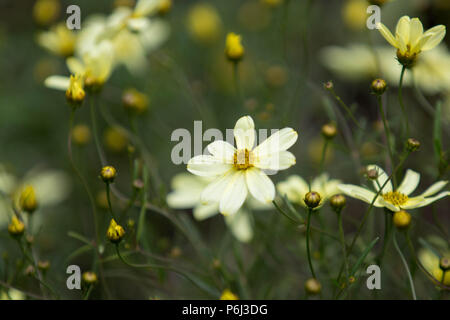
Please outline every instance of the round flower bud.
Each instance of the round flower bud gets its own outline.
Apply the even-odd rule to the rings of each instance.
[[[47,271],[50,267],[50,262],[47,260],[43,261],[38,261],[38,264],[37,265],[39,270],[43,271],[43,272]]]
[[[339,213],[343,208],[346,204],[346,199],[344,195],[340,194],[336,195],[335,195],[330,198],[330,205],[335,212]]]
[[[108,228],[107,233],[107,239],[113,243],[119,243],[123,238],[125,234],[125,231],[122,226],[118,225],[114,219],[112,219]]]
[[[325,89],[330,90],[334,89],[334,85],[332,81],[329,81],[325,83],[324,86]]]
[[[72,130],[72,139],[75,144],[82,146],[80,145],[85,145],[90,141],[91,137],[91,132],[90,128],[86,125],[82,124],[77,124],[79,125],[74,126]]]
[[[450,258],[448,257],[442,257],[440,260],[440,261],[439,265],[441,269],[445,272],[449,270],[450,270]]]
[[[355,282],[356,280],[357,279],[353,276],[350,276],[348,280],[349,283],[351,284]]]
[[[305,290],[308,294],[315,295],[320,293],[321,291],[321,286],[320,282],[317,279],[313,278],[309,278],[305,283]]]
[[[74,108],[80,107],[82,104],[84,100],[85,96],[85,92],[83,88],[83,86],[84,86],[82,77],[81,77],[77,75],[75,76],[71,75],[70,77],[70,81],[68,89],[66,91],[66,98],[70,106]]]
[[[409,138],[406,143],[407,150],[411,152],[413,152],[417,151],[420,147],[420,143],[417,139],[411,138]]]
[[[111,166],[106,166],[102,168],[100,175],[102,179],[105,183],[112,183],[114,180],[117,174],[117,172],[115,168]]]
[[[38,205],[37,199],[36,198],[36,194],[34,188],[29,185],[24,188],[23,189],[20,195],[19,200],[19,205],[22,210],[28,213],[32,213],[37,209]]]
[[[148,97],[144,94],[140,92],[135,89],[129,89],[125,91],[124,92],[122,96],[122,102],[126,110],[136,114],[141,114],[145,112],[148,108]]]
[[[337,134],[337,128],[335,124],[333,123],[329,123],[324,125],[323,124],[321,131],[322,135],[327,139],[331,139],[335,137]]]
[[[404,210],[400,210],[402,211],[395,212],[393,216],[393,222],[395,226],[399,229],[403,229],[407,228],[410,224],[411,220],[411,215],[405,211]]]
[[[367,170],[366,174],[368,179],[372,180],[376,180],[378,177],[378,171],[375,169],[369,169],[371,170]]]
[[[377,95],[381,95],[386,91],[387,87],[386,81],[382,79],[376,79],[372,82],[371,86],[372,92]]]
[[[39,0],[35,2],[33,9],[33,17],[36,23],[42,26],[47,26],[53,23],[58,18],[61,7],[59,0]]]
[[[18,217],[14,215],[11,220],[11,222],[8,226],[8,231],[11,236],[16,237],[20,237],[24,233],[25,227],[24,223],[17,218]]]
[[[309,191],[305,196],[304,201],[306,205],[310,208],[315,208],[319,205],[321,201],[321,197],[319,193],[314,191]]]
[[[245,50],[241,43],[241,36],[231,32],[232,33],[228,33],[226,38],[225,53],[227,57],[230,61],[237,62],[241,60],[244,55],[245,51]]]
[[[98,280],[98,278],[95,272],[89,271],[82,273],[82,278],[83,282],[89,285],[95,284]]]

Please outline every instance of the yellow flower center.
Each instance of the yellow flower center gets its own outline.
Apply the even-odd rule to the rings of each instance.
[[[396,206],[401,206],[407,202],[408,200],[408,196],[406,196],[406,195],[396,191],[392,192],[388,192],[383,194],[382,196],[384,200]]]
[[[254,157],[252,153],[252,152],[247,149],[246,149],[237,150],[234,155],[234,165],[237,170],[244,170],[253,167]]]

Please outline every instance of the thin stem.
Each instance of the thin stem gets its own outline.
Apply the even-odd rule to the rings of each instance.
[[[406,272],[408,276],[409,281],[412,295],[414,300],[417,300],[414,284],[411,273],[410,272],[408,264],[405,258],[398,245],[396,238],[396,232],[394,232],[393,237],[394,246],[399,254],[402,261],[404,265]]]
[[[391,169],[395,167],[394,157],[393,152],[391,149],[391,135],[389,127],[386,118],[383,106],[382,99],[381,95],[378,95],[377,99],[379,107],[379,111],[382,118],[384,128],[386,137],[386,143],[390,159],[391,165],[390,167]],[[395,174],[393,177],[394,186],[397,186]]]
[[[407,115],[405,107],[403,102],[402,91],[403,81],[406,68],[407,67],[403,66],[402,69],[400,77],[399,84],[398,95],[399,103],[401,107],[404,119],[406,126],[406,130],[408,138],[410,133],[409,126],[408,115]]]
[[[332,94],[334,97],[338,102],[345,110],[351,119],[358,128],[362,129],[362,128],[354,116],[351,110],[344,102],[336,93],[333,88],[329,88],[331,89],[328,89]]]
[[[97,152],[102,165],[103,166],[107,165],[106,164],[106,159],[102,150],[98,134],[97,122],[96,117],[95,104],[94,102],[95,98],[91,96],[90,99],[90,109],[92,126],[92,130],[96,147]]]
[[[339,228],[340,238],[343,254],[345,268],[346,280],[345,282],[346,284],[349,278],[349,274],[348,259],[346,252],[346,248],[345,237],[342,220],[342,215],[340,211],[338,214],[338,224]]]
[[[237,96],[240,103],[244,102],[243,101],[243,96],[241,88],[240,80],[239,75],[239,62],[233,62],[233,79],[235,86]]]
[[[107,181],[106,184],[106,194],[108,205],[109,211],[111,215],[112,219],[114,219],[118,224],[119,222],[116,218],[114,214],[111,202],[110,191],[110,185]]]
[[[91,284],[90,283],[88,290],[87,290],[85,295],[83,299],[84,300],[88,300],[90,295],[92,291],[94,286]]]
[[[379,257],[379,261],[378,263],[381,268],[383,260],[388,244],[389,244],[389,240],[392,228],[392,224],[389,223],[390,218],[389,213],[385,212],[385,226],[384,233],[382,250]]]
[[[329,139],[325,138],[324,141],[322,150],[320,164],[319,169],[320,171],[318,172],[322,173],[323,171],[324,163],[325,161],[327,148],[329,143]]]
[[[316,278],[312,263],[310,251],[310,234],[311,218],[312,210],[310,207],[308,210],[307,224],[306,229],[306,242],[307,256],[310,269],[313,278]]]

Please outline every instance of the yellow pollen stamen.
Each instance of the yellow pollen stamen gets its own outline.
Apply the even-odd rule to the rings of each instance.
[[[395,192],[388,192],[383,194],[382,196],[384,200],[396,206],[400,206],[404,204],[408,201],[409,197],[404,194],[397,191],[393,191]]]
[[[242,150],[237,150],[234,155],[234,165],[237,170],[244,170],[253,167],[254,159],[254,157],[250,150],[244,149]]]

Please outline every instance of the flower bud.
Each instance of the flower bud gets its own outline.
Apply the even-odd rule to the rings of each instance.
[[[445,272],[449,270],[450,270],[450,258],[446,257],[442,257],[439,264],[440,268],[441,269]]]
[[[36,23],[42,26],[47,26],[53,23],[58,18],[61,7],[59,0],[39,0],[34,3],[33,9],[33,17]]]
[[[413,152],[417,151],[420,147],[420,143],[417,139],[411,138],[409,138],[406,143],[407,150],[411,152]]]
[[[82,104],[84,100],[85,96],[85,92],[83,88],[84,84],[83,83],[83,79],[78,75],[74,75],[76,76],[71,75],[70,77],[70,81],[68,89],[66,91],[66,98],[70,106],[74,108],[80,107]]]
[[[336,195],[335,195],[330,198],[330,205],[335,212],[338,213],[343,209],[346,204],[346,199],[344,195],[340,194]]]
[[[393,222],[395,226],[399,229],[405,229],[410,225],[411,219],[411,215],[407,212],[403,210],[397,212],[395,212],[393,216]]]
[[[313,295],[319,294],[321,291],[321,286],[320,282],[317,279],[313,278],[309,278],[305,283],[305,290],[308,294]]]
[[[16,237],[20,237],[24,233],[25,227],[24,223],[17,218],[18,217],[14,215],[11,220],[11,222],[8,226],[8,231],[11,236]]]
[[[19,198],[19,205],[22,210],[28,213],[32,213],[37,209],[38,205],[37,199],[36,198],[36,194],[34,189],[32,186],[28,185],[22,191]]]
[[[321,131],[322,134],[325,139],[330,139],[334,138],[337,134],[337,129],[335,124],[333,123],[329,123],[324,125],[323,124]]]
[[[376,79],[372,82],[371,86],[372,92],[377,95],[381,95],[386,91],[387,87],[386,81],[382,79]]]
[[[119,243],[123,238],[125,234],[125,231],[122,226],[118,225],[114,219],[111,219],[111,221],[107,231],[107,239],[113,243]]]
[[[378,171],[375,169],[371,169],[366,171],[367,178],[370,180],[376,180],[378,177]]]
[[[46,272],[50,267],[50,262],[47,260],[43,261],[38,261],[38,264],[37,265],[39,270],[44,271],[42,272]]]
[[[124,92],[122,96],[122,102],[126,110],[136,114],[141,114],[145,112],[148,108],[148,97],[144,94],[140,92],[135,89],[129,89],[125,91]]]
[[[304,201],[306,205],[310,208],[315,208],[319,205],[321,201],[321,197],[319,193],[314,191],[309,191],[305,196]]]
[[[332,81],[326,81],[328,82],[324,83],[324,88],[328,90],[332,90],[334,89],[334,85]]]
[[[231,290],[227,289],[225,289],[222,293],[220,300],[239,300],[238,296],[234,294]]]
[[[230,61],[237,62],[241,60],[244,55],[245,51],[245,50],[241,43],[241,36],[231,32],[227,34],[226,40],[225,53],[227,57]]]
[[[172,6],[172,0],[161,0],[159,3],[157,10],[157,13],[160,15],[166,15],[171,10]]]
[[[117,172],[115,168],[111,166],[106,166],[102,168],[100,175],[102,179],[105,183],[112,183],[114,180],[117,174]]]
[[[72,139],[74,143],[81,146],[81,145],[85,145],[90,141],[91,137],[91,132],[90,128],[86,125],[82,124],[77,124],[79,125],[74,126],[72,130]]]
[[[82,273],[82,278],[83,282],[89,285],[91,285],[97,283],[98,279],[98,278],[95,272],[89,271]]]

